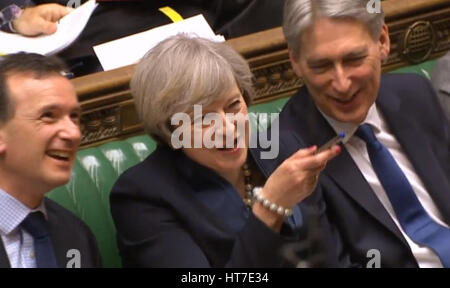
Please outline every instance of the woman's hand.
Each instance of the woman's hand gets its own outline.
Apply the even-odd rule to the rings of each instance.
[[[263,197],[276,204],[285,208],[292,208],[309,196],[313,192],[317,185],[320,173],[325,167],[327,162],[337,156],[341,151],[341,147],[336,145],[331,148],[315,155],[317,147],[315,146],[305,149],[301,149],[283,162],[272,174],[266,182],[261,193]],[[265,208],[259,203],[255,203],[253,211],[264,222],[270,227],[278,231],[281,227],[283,217]]]
[[[18,18],[14,20],[13,24],[13,28],[20,34],[26,36],[36,36],[41,34],[45,34],[47,35],[55,33],[57,30],[57,26],[56,22],[66,15],[70,13],[73,9],[68,7],[57,4],[45,4],[37,6],[25,8],[22,13]]]

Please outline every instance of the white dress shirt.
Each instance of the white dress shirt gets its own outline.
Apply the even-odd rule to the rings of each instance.
[[[26,218],[29,213],[36,211],[41,211],[46,218],[46,211],[42,201],[41,205],[36,209],[32,210],[6,192],[0,189],[0,232],[1,238],[12,268],[36,268],[36,263],[34,249],[33,238],[30,234],[20,227],[21,222]]]
[[[322,114],[337,133],[342,131],[346,131],[346,136],[344,139],[344,145],[366,180],[401,232],[409,245],[414,256],[420,268],[443,267],[442,263],[434,251],[429,248],[416,243],[407,235],[401,226],[389,199],[372,166],[367,150],[366,143],[354,134],[359,126],[352,124],[339,122],[327,116],[321,111]],[[444,222],[441,214],[428,193],[422,181],[416,173],[414,168],[408,159],[401,146],[390,130],[382,116],[378,111],[374,103],[370,109],[366,118],[362,124],[366,123],[371,125],[378,140],[385,145],[407,178],[420,202],[423,207],[433,220],[442,225],[448,227]]]

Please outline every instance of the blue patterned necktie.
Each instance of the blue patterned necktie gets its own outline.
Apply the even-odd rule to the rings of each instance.
[[[42,212],[37,211],[29,214],[24,220],[21,224],[22,228],[32,235],[34,242],[34,247],[36,260],[36,264],[37,268],[57,268],[58,266],[53,246],[47,226],[47,221],[46,221]]]
[[[363,124],[358,129],[355,134],[360,138],[366,142],[369,157],[373,167],[395,211],[397,217],[406,234],[415,242],[431,248],[439,257],[444,267],[450,268],[450,229],[435,222],[424,209],[418,199],[412,187],[404,174],[386,147],[378,140],[369,124]]]

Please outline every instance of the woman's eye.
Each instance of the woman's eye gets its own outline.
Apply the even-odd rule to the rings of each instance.
[[[239,100],[237,100],[233,102],[232,103],[230,106],[230,108],[240,108],[241,104],[241,101]]]

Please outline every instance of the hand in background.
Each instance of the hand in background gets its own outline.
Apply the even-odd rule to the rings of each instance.
[[[42,34],[50,35],[57,31],[57,26],[56,22],[66,15],[70,13],[73,9],[68,7],[57,4],[45,4],[37,6],[25,8],[22,13],[13,23],[14,29],[20,34],[26,36],[36,36]]]

